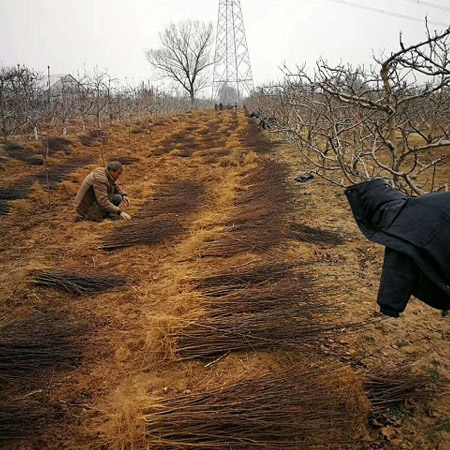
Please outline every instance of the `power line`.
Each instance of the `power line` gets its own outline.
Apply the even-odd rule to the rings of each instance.
[[[383,10],[355,3],[345,0],[328,0],[338,3],[345,4],[345,5],[374,12],[385,15],[401,18],[418,22],[422,23],[426,22],[422,19],[415,17],[398,13]],[[428,24],[433,25],[448,27],[450,24],[446,24],[444,23],[432,21],[428,21]]]
[[[450,8],[425,1],[419,0],[402,0],[411,3],[413,3],[438,9],[445,11],[450,11]]]

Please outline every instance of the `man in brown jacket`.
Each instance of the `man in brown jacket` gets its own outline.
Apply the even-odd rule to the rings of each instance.
[[[122,165],[119,161],[114,161],[109,163],[106,168],[98,168],[90,173],[84,180],[80,187],[74,202],[77,214],[87,220],[100,221],[106,218],[117,219],[130,220],[131,218],[128,214],[120,210],[119,205],[123,202],[129,207],[130,202],[126,194],[116,182],[122,172]]]

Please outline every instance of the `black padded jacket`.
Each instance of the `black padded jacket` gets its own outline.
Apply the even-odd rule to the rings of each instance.
[[[405,310],[411,294],[436,309],[445,310],[450,309],[450,193],[433,193],[418,197],[409,197],[399,191],[392,188],[380,178],[348,187],[345,192],[356,221],[363,234],[370,240],[386,246],[383,270],[377,300],[383,314],[396,317]]]

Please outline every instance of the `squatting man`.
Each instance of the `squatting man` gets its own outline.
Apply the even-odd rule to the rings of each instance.
[[[121,163],[117,161],[111,161],[106,168],[98,168],[91,172],[83,181],[78,191],[74,204],[77,213],[81,217],[87,220],[96,221],[101,221],[108,218],[114,220],[118,219],[127,220],[132,218],[119,208],[123,202],[126,206],[130,206],[130,201],[126,194],[116,182],[122,173],[123,169]]]

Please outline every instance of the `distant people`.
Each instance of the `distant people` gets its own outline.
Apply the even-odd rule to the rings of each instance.
[[[215,111],[218,111],[219,110],[219,106],[216,102],[214,106]]]
[[[233,118],[235,118],[236,120],[237,116],[237,110],[238,106],[236,102],[235,103],[233,106]]]
[[[117,161],[109,162],[107,168],[98,168],[93,171],[85,178],[80,187],[74,202],[75,209],[79,216],[87,220],[96,221],[101,221],[107,218],[115,220],[115,219],[130,220],[130,216],[119,208],[122,202],[127,206],[131,204],[126,194],[116,182],[122,173],[123,168],[121,163]]]
[[[223,104],[221,101],[219,104],[219,110],[222,111],[223,111]]]

